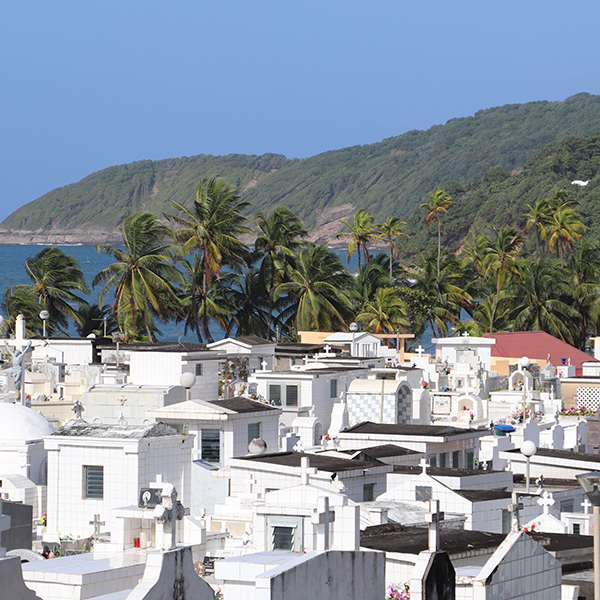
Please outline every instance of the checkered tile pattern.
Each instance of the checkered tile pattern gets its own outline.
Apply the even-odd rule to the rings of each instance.
[[[577,387],[577,407],[580,408],[584,407],[590,410],[596,411],[600,406],[600,388],[582,387]]]
[[[383,423],[408,424],[412,423],[412,391],[410,387],[402,385],[398,391],[398,395],[384,394],[383,399]],[[380,422],[381,406],[381,394],[373,394],[355,393],[347,392],[347,400],[349,416],[349,422],[353,423],[365,421]]]

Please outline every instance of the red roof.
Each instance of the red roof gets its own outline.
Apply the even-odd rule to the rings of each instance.
[[[496,357],[505,357],[514,358],[527,357],[531,359],[545,360],[550,355],[552,364],[558,366],[562,364],[562,359],[570,360],[572,365],[576,366],[576,374],[582,374],[582,362],[595,361],[593,357],[578,349],[543,331],[527,331],[525,332],[515,332],[487,333],[482,337],[493,338],[497,341],[491,348],[491,356]]]

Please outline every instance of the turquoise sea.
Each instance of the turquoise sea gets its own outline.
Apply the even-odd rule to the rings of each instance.
[[[30,283],[24,267],[25,260],[29,257],[34,255],[42,249],[44,245],[0,245],[0,301],[7,287],[14,285]],[[68,246],[60,246],[64,252],[76,258],[85,276],[86,283],[91,287],[91,282],[96,274],[110,264],[112,256],[97,252],[95,246],[81,245],[72,245]],[[183,324],[170,323],[158,325],[162,333],[161,341],[198,341],[194,334],[185,336],[183,332]],[[100,287],[96,287],[86,298],[90,303],[96,302]],[[211,332],[215,340],[224,338],[223,331],[216,327]],[[339,249],[340,258],[346,263],[346,249]],[[357,257],[356,252],[349,266],[356,269],[357,265]]]

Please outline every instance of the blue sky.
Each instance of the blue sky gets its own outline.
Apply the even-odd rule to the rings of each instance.
[[[594,1],[486,1],[322,0],[245,1],[239,0],[131,0],[92,2],[77,0],[22,0],[4,4],[0,30],[0,220],[22,205],[55,188],[73,182],[110,165],[188,155],[275,152],[291,157],[304,157],[347,146],[370,143],[414,129],[422,129],[493,106],[537,100],[560,100],[579,92],[600,93],[600,38],[597,34],[600,4]]]

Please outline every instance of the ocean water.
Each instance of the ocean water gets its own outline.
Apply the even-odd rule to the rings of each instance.
[[[27,258],[34,255],[42,249],[44,245],[0,245],[0,301],[6,289],[13,285],[31,283],[27,275],[24,264]],[[90,294],[84,297],[90,303],[95,303],[101,287],[91,288],[91,282],[97,273],[108,266],[112,261],[110,255],[98,252],[95,246],[81,245],[72,245],[68,246],[60,246],[65,253],[74,257],[78,262],[84,274],[86,283],[90,288]],[[195,334],[184,335],[184,325],[171,322],[158,325],[162,334],[159,338],[163,341],[197,341]],[[222,339],[225,333],[216,326],[210,330],[215,340]],[[336,249],[345,265],[347,256],[345,248]],[[357,256],[356,251],[349,266],[352,270],[357,268]],[[112,300],[108,296],[104,302],[108,303]],[[71,334],[75,334],[74,329]]]

